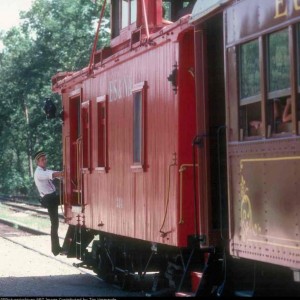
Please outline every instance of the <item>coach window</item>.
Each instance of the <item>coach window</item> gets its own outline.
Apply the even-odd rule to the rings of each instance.
[[[261,128],[262,130],[261,121],[262,118],[261,109],[260,75],[259,58],[259,47],[258,40],[255,40],[241,45],[239,49],[239,70],[240,104],[239,114],[240,134],[241,141],[245,137],[255,136],[258,137],[262,135]]]
[[[133,100],[133,162],[132,169],[142,170],[144,166],[144,148],[145,150],[144,143],[145,138],[144,135],[144,117],[145,95],[146,95],[145,91],[146,83],[142,81],[141,83],[134,85],[132,90]]]
[[[137,21],[137,0],[112,0],[112,38],[113,38],[119,35],[121,30],[127,27],[131,24]]]
[[[81,104],[81,109],[82,129],[82,142],[81,140],[82,145],[81,150],[82,148],[82,166],[84,170],[88,170],[89,169],[90,157],[90,132],[89,128],[90,120],[90,105],[89,101],[86,101]]]
[[[107,96],[105,95],[106,96],[97,97],[97,163],[96,170],[105,172],[106,171],[108,166],[107,159],[107,105],[108,101],[107,100]]]
[[[291,119],[291,109],[290,66],[289,43],[289,38],[288,29],[286,29],[270,34],[267,38],[267,44],[268,84],[267,116],[268,135],[287,132],[291,132],[292,128]]]

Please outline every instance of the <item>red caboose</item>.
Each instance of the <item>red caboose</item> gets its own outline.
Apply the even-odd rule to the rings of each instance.
[[[92,235],[101,232],[101,237],[114,241],[124,240],[127,246],[130,238],[150,251],[152,245],[172,246],[176,249],[187,246],[189,236],[197,240],[199,236],[198,221],[199,201],[197,183],[197,166],[193,143],[196,135],[196,112],[194,78],[194,33],[193,26],[189,24],[187,12],[192,8],[193,1],[166,1],[168,21],[163,18],[162,0],[147,1],[111,1],[111,16],[112,38],[110,46],[92,54],[91,63],[87,68],[71,74],[58,74],[52,78],[54,92],[61,93],[64,113],[63,132],[63,161],[65,173],[64,195],[65,217],[71,226],[69,237],[78,226],[92,230]]]
[[[297,200],[299,192],[299,68],[300,5],[298,1],[214,0],[185,1],[181,0],[111,0],[111,46],[93,52],[88,67],[75,73],[60,73],[52,78],[53,91],[62,94],[63,110],[63,160],[65,173],[64,196],[65,218],[70,225],[64,246],[69,249],[69,256],[76,256],[95,270],[100,276],[111,280],[117,278],[125,285],[137,275],[142,279],[151,271],[155,273],[152,290],[163,286],[171,289],[171,295],[182,290],[194,289],[194,295],[240,295],[243,289],[248,295],[288,295],[299,295],[299,204]],[[285,118],[281,107],[290,105],[290,115]],[[93,239],[92,251],[85,250]]]

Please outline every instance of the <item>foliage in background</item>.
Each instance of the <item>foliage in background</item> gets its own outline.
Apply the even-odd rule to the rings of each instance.
[[[36,189],[33,182],[32,173],[35,167],[32,157],[35,152],[43,148],[48,154],[48,167],[56,169],[62,169],[62,161],[61,122],[59,118],[47,120],[43,111],[45,97],[51,96],[60,112],[61,108],[60,97],[51,93],[51,77],[59,71],[71,71],[80,69],[88,65],[101,8],[103,1],[77,0],[35,0],[30,11],[21,13],[22,24],[4,33],[0,33],[0,40],[5,44],[0,53],[0,152],[0,193],[7,194],[36,195]],[[98,44],[98,49],[104,46],[109,42],[109,7],[107,7],[103,23],[105,28],[101,29],[101,38]]]

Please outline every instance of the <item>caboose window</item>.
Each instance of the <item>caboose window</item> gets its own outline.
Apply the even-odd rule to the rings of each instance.
[[[81,114],[82,122],[82,148],[83,166],[84,170],[89,168],[90,156],[90,129],[89,131],[90,118],[89,101],[86,101],[82,103],[82,110]]]
[[[120,33],[121,30],[127,27],[131,24],[137,21],[137,1],[135,0],[112,0],[112,37],[113,38],[117,37]]]
[[[132,0],[131,2],[130,17],[130,22],[131,24],[135,22],[136,22],[137,18],[137,2],[136,0]]]
[[[191,14],[193,7],[196,1],[194,0],[185,0],[187,1],[181,0],[163,0],[163,18],[167,20],[175,22],[176,21],[183,16],[189,14]]]
[[[129,4],[128,2],[130,1],[122,0],[122,28],[124,28],[128,26],[129,24]]]
[[[133,162],[141,164],[142,160],[142,94],[139,90],[139,92],[134,93],[134,98],[133,102],[134,106],[133,130],[134,131],[133,136],[134,141],[133,143],[134,153],[133,158]]]
[[[145,91],[144,86],[145,88],[145,83],[144,82],[135,85],[132,92],[133,92],[133,168],[137,167],[142,169],[144,162],[144,111]]]
[[[121,14],[122,18],[122,29],[128,26],[136,21],[137,17],[137,4],[136,0],[122,0]]]
[[[239,51],[240,95],[240,118],[241,138],[249,136],[259,136],[262,134],[261,129],[261,102],[260,79],[259,54],[259,48],[258,39],[241,45]]]
[[[288,29],[286,29],[269,35],[268,42],[268,88],[269,94],[268,98],[278,97],[280,91],[280,96],[286,95],[289,93],[290,85],[290,65]]]
[[[97,149],[97,165],[96,169],[104,171],[108,170],[107,169],[107,96],[97,97],[97,144],[98,142]]]

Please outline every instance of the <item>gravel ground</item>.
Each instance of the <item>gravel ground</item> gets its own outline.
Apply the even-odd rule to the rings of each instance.
[[[39,236],[34,235],[18,236],[12,230],[11,234],[5,231],[5,235],[9,240],[0,237],[0,297],[95,297],[99,298],[108,297],[141,297],[141,294],[130,292],[125,292],[114,286],[107,284],[96,277],[91,275],[94,272],[84,269],[72,267],[72,263],[79,262],[77,259],[71,259],[64,256],[53,256],[50,250],[50,236],[43,235]],[[33,251],[27,248],[33,248]]]

